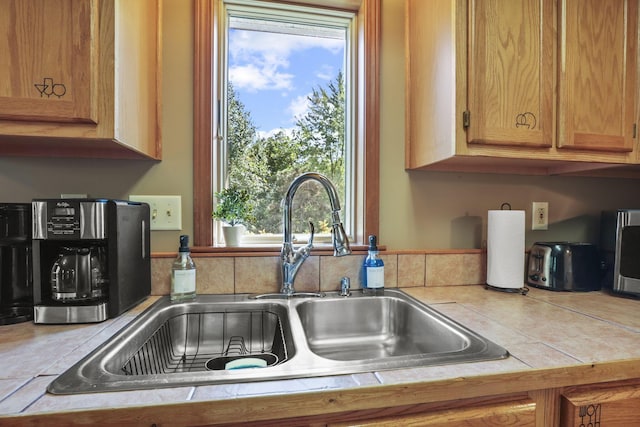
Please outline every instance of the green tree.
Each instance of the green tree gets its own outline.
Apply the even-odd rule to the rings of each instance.
[[[264,166],[252,155],[258,139],[257,130],[244,104],[239,100],[238,95],[230,81],[227,90],[228,121],[227,126],[227,167],[225,183],[225,187],[235,187],[246,189],[250,194],[255,206],[256,193],[265,189],[266,185],[261,179],[266,170]],[[256,220],[245,225],[251,230],[256,229]]]
[[[246,109],[245,105],[240,101],[232,83],[229,81],[227,91],[227,103],[228,107],[227,124],[227,153],[229,161],[229,172],[232,176],[236,168],[241,167],[241,162],[245,155],[246,151],[251,145],[255,141],[257,133],[256,128],[252,121],[250,113]]]
[[[345,169],[344,154],[345,127],[343,74],[339,75],[325,87],[314,88],[308,98],[309,108],[306,114],[297,120],[296,127],[291,134],[282,130],[270,136],[260,137],[245,106],[239,99],[231,83],[228,89],[228,177],[228,185],[237,185],[248,190],[253,195],[255,220],[249,228],[258,233],[281,233],[282,212],[281,201],[291,181],[302,172],[314,171],[325,174],[335,185],[344,204]],[[330,220],[329,204],[323,189],[317,183],[309,182],[300,187],[294,201],[293,231],[297,233],[309,233],[308,222],[313,222],[317,232],[328,232],[327,224]]]
[[[308,97],[309,109],[307,113],[297,121],[299,143],[300,141],[301,153],[305,156],[309,167],[324,172],[333,181],[344,180],[344,169],[345,115],[345,97],[343,76],[341,71],[334,80],[329,82],[327,87],[320,87],[312,89],[312,94]]]
[[[252,151],[253,161],[263,164],[263,172],[259,178],[264,185],[259,192],[256,227],[260,230],[267,233],[277,233],[281,232],[282,214],[281,201],[289,184],[298,174],[302,173],[303,167],[297,163],[299,148],[297,142],[290,137],[287,133],[282,130],[273,135],[259,140]]]
[[[324,174],[332,181],[336,188],[343,206],[345,201],[345,98],[343,74],[339,72],[335,79],[329,82],[326,87],[313,88],[312,93],[308,98],[309,106],[307,113],[296,121],[295,139],[297,140],[303,165],[303,171],[316,171]],[[311,183],[302,186],[295,197],[300,206],[295,210],[296,214],[292,228],[297,232],[308,229],[307,222],[314,222],[317,231],[328,232],[327,226],[331,221],[329,202],[324,190],[319,184]]]

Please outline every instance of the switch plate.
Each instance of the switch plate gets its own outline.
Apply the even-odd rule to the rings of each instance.
[[[161,195],[129,195],[129,201],[143,202],[149,204],[150,208],[150,230],[182,230],[181,215],[181,196]]]
[[[532,202],[532,230],[548,230],[548,202]]]
[[[88,195],[84,193],[61,193],[60,198],[63,199],[78,199],[82,198],[84,199],[88,198]]]

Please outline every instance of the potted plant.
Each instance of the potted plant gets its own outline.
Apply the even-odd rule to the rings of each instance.
[[[253,206],[250,199],[250,195],[248,191],[236,185],[232,185],[214,194],[218,202],[215,209],[212,214],[214,218],[224,222],[223,231],[226,246],[239,246],[241,238],[245,230],[245,226],[253,219]]]

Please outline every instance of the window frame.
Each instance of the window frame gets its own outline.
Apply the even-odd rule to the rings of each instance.
[[[357,34],[359,49],[356,65],[358,76],[356,123],[356,155],[361,157],[361,173],[355,176],[359,208],[355,209],[354,245],[364,245],[368,234],[378,234],[379,224],[379,58],[380,46],[380,0],[297,0],[284,3],[340,8],[358,12]],[[194,221],[193,244],[199,247],[214,247],[213,233],[214,225],[211,215],[213,204],[214,180],[212,167],[215,163],[215,145],[221,141],[218,132],[219,109],[217,101],[219,94],[217,65],[219,60],[218,19],[218,0],[194,0],[194,136],[193,151]],[[239,250],[250,250],[250,247],[243,247]],[[230,248],[220,247],[225,251]]]

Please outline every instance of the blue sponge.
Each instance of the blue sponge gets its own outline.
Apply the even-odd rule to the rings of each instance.
[[[251,357],[243,357],[230,361],[225,364],[225,369],[230,370],[250,368],[259,368],[267,366],[267,361],[263,359],[259,358]]]

